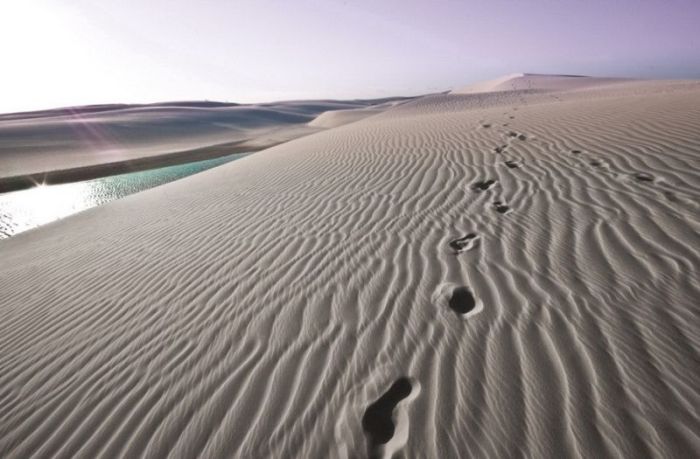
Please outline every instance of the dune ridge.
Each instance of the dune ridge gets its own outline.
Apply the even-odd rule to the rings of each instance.
[[[372,100],[354,100],[346,101],[324,100],[296,101],[246,105],[205,101],[175,102],[141,105],[114,104],[77,107],[22,113],[0,114],[0,190],[5,191],[18,188],[17,183],[30,182],[27,176],[50,178],[68,174],[75,180],[93,179],[95,175],[82,178],[77,175],[81,170],[99,171],[101,176],[113,174],[115,169],[122,167],[139,167],[140,161],[168,165],[191,152],[192,160],[201,159],[206,152],[208,158],[224,154],[226,150],[219,147],[229,144],[245,145],[246,151],[260,150],[329,127],[310,123],[319,115],[337,110],[362,109],[368,107],[377,110],[408,99],[398,97]],[[229,149],[231,154],[241,150]]]
[[[629,82],[607,87],[546,94],[526,92],[432,96],[414,100],[365,119],[303,137],[194,176],[116,201],[0,242],[0,457],[352,457],[399,452],[405,457],[689,457],[700,455],[700,322],[700,166],[700,82]],[[410,383],[378,411],[381,425],[391,410],[393,437],[363,429],[363,417],[397,382]]]
[[[621,78],[614,78],[592,77],[580,75],[558,75],[523,73],[517,73],[490,80],[480,82],[454,90],[450,93],[457,94],[473,94],[505,91],[528,90],[549,91],[562,90],[569,91],[629,82],[636,80]]]

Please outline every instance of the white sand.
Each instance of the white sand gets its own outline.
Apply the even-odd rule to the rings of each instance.
[[[587,77],[571,75],[546,75],[536,74],[521,73],[508,75],[492,80],[480,82],[461,88],[453,90],[451,94],[470,94],[524,90],[547,91],[563,90],[569,91],[635,81],[630,79],[614,78]]]
[[[318,115],[336,110],[361,109],[367,107],[380,108],[400,99],[389,99],[346,101],[298,101],[251,105],[220,104],[205,102],[168,103],[139,106],[100,106],[27,113],[0,115],[0,178],[100,165],[168,154],[235,142],[243,142],[252,149],[269,146],[315,132],[327,126],[309,124]]]
[[[375,404],[400,377],[411,385],[393,411],[396,428],[382,452],[399,452],[405,457],[698,457],[700,453],[700,133],[700,82],[620,82],[588,89],[523,91],[425,97],[347,125],[304,137],[195,176],[123,199],[0,242],[0,457],[363,457],[373,439],[362,429],[380,409]],[[467,286],[477,307],[462,317],[452,310],[454,290]],[[450,245],[470,232],[477,236]]]
[[[322,128],[333,128],[361,120],[366,118],[383,112],[406,102],[404,99],[391,100],[381,103],[377,103],[365,108],[361,107],[359,108],[343,109],[328,111],[322,113],[308,123],[308,126]]]

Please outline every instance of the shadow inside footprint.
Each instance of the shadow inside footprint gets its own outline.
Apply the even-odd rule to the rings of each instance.
[[[476,304],[474,297],[469,289],[465,287],[456,287],[453,291],[448,304],[450,308],[458,314],[462,315],[469,312],[475,308]]]
[[[519,167],[518,164],[511,160],[507,160],[509,161],[505,161],[505,163],[504,163],[507,167],[512,169],[513,168],[517,168]]]
[[[653,182],[655,178],[651,175],[646,173],[636,173],[635,175],[634,173],[634,178],[639,181],[646,182]]]
[[[518,135],[518,139],[522,141],[524,141],[528,138],[523,134],[519,134],[521,135]]]
[[[517,132],[511,131],[507,133],[508,137],[516,137],[519,135],[516,133]]]
[[[475,233],[470,233],[465,236],[461,238],[452,241],[448,244],[453,250],[457,254],[472,248],[474,240],[478,237]]]
[[[582,153],[581,150],[571,150],[571,153],[574,154],[580,154]]]
[[[485,128],[490,128],[491,126],[491,124],[483,124],[482,127]]]
[[[503,145],[494,148],[494,151],[499,154],[502,153],[506,149],[507,145]]]
[[[591,166],[596,167],[601,167],[602,165],[603,164],[599,161],[591,161],[590,164]]]
[[[664,196],[670,201],[675,203],[679,202],[679,200],[674,193],[670,191],[666,191],[665,193],[664,191]]]
[[[495,201],[493,204],[495,210],[499,213],[504,214],[510,211],[510,207],[506,205],[505,205],[500,201]]]
[[[478,192],[481,191],[485,191],[489,189],[495,182],[495,180],[490,179],[485,181],[480,181],[472,185],[472,189]]]
[[[395,429],[393,414],[394,409],[399,402],[410,395],[412,390],[412,386],[410,380],[404,376],[395,381],[389,390],[367,408],[362,418],[362,426],[368,437],[370,442],[370,457],[376,457],[380,446],[387,443],[393,437]]]

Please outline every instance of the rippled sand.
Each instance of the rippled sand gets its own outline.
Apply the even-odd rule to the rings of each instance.
[[[621,82],[567,90],[540,88],[492,93],[439,95],[422,98],[354,122],[301,138],[192,177],[126,198],[0,242],[0,457],[356,457],[401,454],[405,457],[692,457],[700,455],[700,253],[700,82]]]

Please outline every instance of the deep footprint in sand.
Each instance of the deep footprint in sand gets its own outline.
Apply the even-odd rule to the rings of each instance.
[[[681,201],[679,199],[673,192],[669,191],[665,191],[667,192],[664,192],[664,196],[671,202],[677,203]]]
[[[500,201],[495,201],[493,204],[494,209],[498,212],[502,214],[505,214],[511,211],[510,207],[504,204]]]
[[[447,305],[455,312],[460,315],[466,314],[473,310],[476,306],[476,302],[474,296],[468,288],[462,286],[454,289]]]
[[[382,457],[382,447],[388,443],[394,436],[397,425],[394,411],[399,402],[411,395],[413,388],[410,378],[401,377],[393,383],[389,390],[367,408],[362,418],[362,427],[368,438],[369,442],[369,457]]]
[[[470,233],[465,236],[461,238],[452,241],[448,244],[453,250],[455,254],[458,254],[470,250],[474,247],[478,237],[475,233]]]
[[[517,168],[519,168],[519,166],[515,161],[509,160],[507,161],[504,162],[504,163],[507,167],[512,169]]]
[[[472,189],[478,192],[488,190],[494,183],[495,185],[495,180],[490,179],[488,180],[476,182],[473,186],[472,184]]]
[[[434,304],[442,310],[450,310],[450,315],[453,313],[463,320],[468,320],[483,310],[483,303],[475,297],[471,289],[464,284],[460,283],[445,282],[437,286],[431,298]]]
[[[494,150],[496,153],[500,154],[504,152],[507,147],[507,145],[500,145],[502,146],[495,147]]]
[[[571,150],[571,153],[574,154],[580,154],[583,152],[580,150]]]
[[[640,172],[633,175],[634,177],[637,181],[648,182],[653,182],[654,178],[651,174],[643,173]]]

